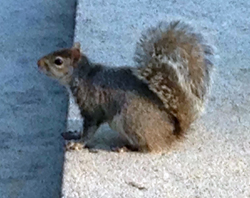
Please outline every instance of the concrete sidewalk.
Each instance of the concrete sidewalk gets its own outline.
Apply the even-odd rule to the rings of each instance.
[[[75,1],[59,0],[55,1],[45,0],[28,0],[24,1],[16,0],[2,0],[0,8],[0,85],[1,89],[0,96],[0,179],[0,198],[56,198],[60,197],[61,191],[61,177],[64,159],[63,150],[63,144],[60,134],[65,130],[66,124],[68,101],[67,91],[55,82],[38,72],[36,62],[38,58],[49,52],[59,48],[72,45],[74,28]]]
[[[116,154],[101,150],[97,153],[90,153],[86,151],[72,152],[66,152],[65,159],[62,195],[66,198],[81,198],[85,197],[98,198],[117,198],[124,197],[136,198],[140,197],[151,198],[209,197],[238,198],[245,198],[250,197],[250,138],[249,134],[250,128],[250,52],[250,22],[249,1],[242,0],[229,2],[224,0],[208,1],[195,0],[189,1],[165,1],[137,0],[121,1],[109,0],[103,1],[79,0],[77,12],[75,41],[81,41],[84,52],[93,60],[110,65],[123,65],[128,64],[133,65],[132,58],[134,51],[134,45],[143,29],[162,19],[174,16],[180,16],[196,24],[214,38],[219,52],[220,60],[217,64],[212,93],[207,111],[201,119],[195,123],[189,133],[186,141],[166,155],[146,155],[131,153]],[[110,142],[109,137],[116,137],[107,127],[103,127],[95,137],[99,147],[106,148]],[[76,127],[80,119],[76,108],[71,105],[68,121],[68,128]]]

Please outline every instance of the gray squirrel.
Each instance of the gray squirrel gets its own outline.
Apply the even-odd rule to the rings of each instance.
[[[147,152],[163,152],[169,150],[172,144],[178,140],[181,140],[185,133],[193,122],[200,116],[210,85],[210,78],[213,65],[211,59],[213,52],[211,46],[206,43],[202,35],[195,32],[191,26],[181,21],[173,21],[171,22],[161,22],[154,27],[149,28],[142,34],[141,39],[137,42],[134,59],[136,63],[136,67],[123,66],[121,67],[109,67],[96,63],[90,61],[81,51],[80,43],[75,43],[72,48],[58,50],[47,55],[38,60],[39,69],[47,75],[57,80],[62,84],[69,87],[84,119],[83,130],[80,135],[69,132],[63,133],[64,139],[81,139],[77,142],[68,144],[68,149],[73,149],[87,147],[89,142],[101,124],[108,123],[111,128],[121,134],[127,141],[126,148],[132,151]]]

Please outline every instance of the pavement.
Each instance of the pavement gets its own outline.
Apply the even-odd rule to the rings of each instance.
[[[74,33],[75,2],[63,0],[54,1],[44,0],[28,0],[24,1],[16,0],[1,1],[0,12],[0,61],[1,65],[0,70],[0,136],[0,197],[3,198],[57,198],[61,197],[61,186],[64,157],[63,148],[63,143],[60,133],[64,131],[66,127],[66,123],[68,107],[68,95],[64,88],[40,73],[38,71],[36,63],[38,58],[49,52],[59,48],[72,45]]]
[[[94,61],[112,66],[133,65],[134,46],[140,35],[141,31],[163,19],[182,18],[191,23],[206,35],[217,48],[216,67],[213,77],[213,84],[206,111],[203,116],[192,125],[186,140],[168,153],[161,155],[130,153],[113,153],[108,151],[109,144],[119,141],[115,132],[111,131],[107,126],[103,126],[96,135],[94,142],[97,148],[101,148],[98,153],[90,153],[85,150],[65,153],[65,159],[62,190],[62,197],[67,198],[81,198],[85,197],[98,198],[120,198],[124,197],[137,198],[141,197],[150,198],[182,197],[235,198],[245,198],[250,197],[250,138],[249,134],[250,128],[250,77],[250,36],[250,14],[249,10],[250,2],[243,0],[224,1],[194,0],[190,1],[176,0],[171,1],[131,0],[127,1],[101,0],[79,0],[77,9],[75,33],[75,41],[80,41],[82,45],[82,50]],[[77,107],[71,102],[69,108],[68,129],[81,129],[81,121]]]

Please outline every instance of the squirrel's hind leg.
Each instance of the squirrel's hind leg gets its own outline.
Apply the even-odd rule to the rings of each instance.
[[[172,145],[177,139],[176,135],[174,133],[175,128],[171,117],[166,111],[160,110],[158,106],[150,101],[142,98],[133,98],[127,106],[126,110],[123,115],[124,119],[124,130],[126,134],[134,144],[134,145],[138,145],[139,152],[148,153],[146,152],[155,153],[163,153],[169,150]]]

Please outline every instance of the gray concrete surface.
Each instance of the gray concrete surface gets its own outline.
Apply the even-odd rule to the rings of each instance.
[[[219,0],[215,1],[205,0],[193,0],[189,1],[179,0],[168,1],[134,0],[125,1],[107,0],[80,0],[77,11],[75,40],[82,42],[82,49],[92,60],[111,65],[120,65],[129,64],[133,65],[132,58],[134,51],[134,45],[142,30],[162,19],[174,16],[182,17],[199,27],[211,37],[217,47],[220,58],[217,63],[212,92],[206,112],[192,127],[187,136],[187,140],[165,155],[146,155],[131,153],[115,154],[103,150],[98,153],[90,153],[85,150],[77,152],[66,152],[64,170],[62,195],[66,198],[81,198],[85,197],[98,198],[117,198],[124,197],[137,198],[141,197],[150,198],[160,198],[201,197],[245,198],[250,197],[250,138],[249,134],[250,128],[250,35],[250,1],[242,0]],[[77,110],[71,104],[67,128],[76,127],[80,119]],[[111,135],[108,128],[104,126],[95,137],[104,146],[108,144],[108,139]]]
[[[36,62],[39,57],[55,49],[72,45],[74,25],[75,4],[74,1],[60,0],[56,1],[44,0],[28,0],[24,1],[16,0],[5,0],[0,2],[0,61],[1,65],[0,70],[0,113],[0,198],[53,198],[60,197],[61,191],[61,182],[64,156],[63,155],[63,143],[60,134],[65,130],[68,104],[68,97],[66,91],[56,83],[38,72]]]

